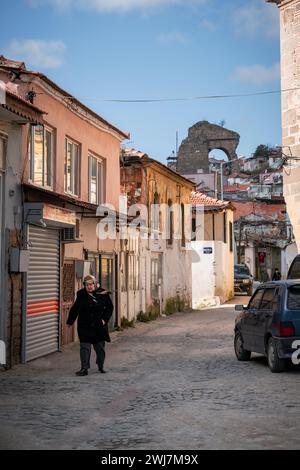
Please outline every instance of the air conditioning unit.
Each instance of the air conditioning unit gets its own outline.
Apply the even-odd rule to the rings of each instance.
[[[80,239],[79,230],[79,220],[76,220],[76,225],[75,227],[67,228],[63,229],[62,234],[62,241],[66,243],[77,243],[81,241]]]

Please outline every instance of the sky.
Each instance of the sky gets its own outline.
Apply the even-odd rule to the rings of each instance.
[[[281,145],[281,93],[255,94],[280,90],[279,12],[276,6],[262,0],[11,0],[1,2],[0,54],[12,59],[25,61],[28,69],[41,71],[63,88],[117,127],[131,135],[126,145],[141,150],[164,163],[176,148],[176,132],[180,143],[187,135],[189,127],[202,120],[217,124],[223,123],[225,127],[240,134],[240,143],[237,151],[238,155],[250,156],[258,145]],[[243,95],[247,96],[213,99],[209,96]],[[152,102],[119,102],[113,100],[155,100]]]

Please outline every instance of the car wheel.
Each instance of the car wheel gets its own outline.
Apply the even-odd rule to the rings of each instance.
[[[249,361],[251,357],[251,351],[244,349],[243,344],[243,339],[240,331],[236,331],[234,341],[234,348],[236,356],[239,361]]]
[[[284,359],[280,359],[278,356],[275,344],[273,338],[270,338],[268,342],[267,351],[267,355],[268,365],[271,371],[271,372],[276,373],[284,371],[286,366],[286,363]]]

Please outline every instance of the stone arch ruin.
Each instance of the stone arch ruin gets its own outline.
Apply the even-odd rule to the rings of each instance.
[[[209,173],[209,155],[210,151],[216,149],[223,150],[227,156],[229,161],[236,160],[237,158],[236,150],[241,136],[235,132],[218,125],[209,123],[208,121],[201,121],[190,127],[188,133],[188,137],[184,140],[183,140],[178,153],[177,166],[177,172],[183,175],[188,175],[195,174],[200,172],[205,173]]]

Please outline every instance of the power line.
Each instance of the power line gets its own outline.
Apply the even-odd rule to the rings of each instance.
[[[98,101],[102,102],[123,103],[146,103],[167,102],[190,101],[202,100],[219,99],[239,98],[244,97],[248,97],[268,95],[275,94],[280,94],[293,91],[300,90],[300,87],[281,90],[274,90],[257,92],[249,93],[231,94],[217,95],[205,95],[193,97],[172,98],[142,99],[119,99],[111,98],[113,99],[103,98],[88,98],[90,97],[81,98],[89,101]],[[68,95],[63,98],[73,100],[71,99],[77,100],[76,96]],[[42,92],[38,94],[43,94]]]

